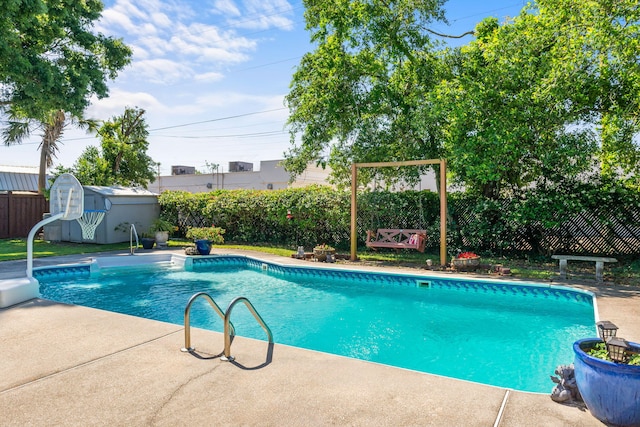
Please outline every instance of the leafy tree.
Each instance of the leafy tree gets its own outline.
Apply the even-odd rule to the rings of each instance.
[[[286,169],[298,174],[310,160],[329,163],[338,177],[348,180],[348,165],[355,161],[384,161],[447,157],[453,177],[469,190],[494,198],[504,191],[516,192],[531,185],[550,185],[594,171],[598,160],[604,175],[621,176],[640,181],[639,115],[640,106],[640,63],[636,52],[640,51],[640,9],[636,0],[540,0],[529,5],[516,18],[500,26],[495,18],[482,21],[475,29],[476,39],[461,48],[436,50],[427,27],[431,19],[442,19],[439,2],[328,1],[307,1],[307,25],[318,48],[305,56],[297,69],[287,98],[293,147],[287,154]],[[397,176],[404,171],[385,170]]]
[[[51,167],[59,149],[58,145],[64,133],[65,128],[71,125],[90,131],[95,131],[97,124],[94,120],[79,118],[72,115],[61,110],[52,111],[41,120],[29,119],[17,116],[11,107],[8,112],[9,116],[9,120],[2,132],[2,136],[5,144],[10,145],[15,143],[19,143],[30,136],[33,131],[42,131],[42,140],[40,146],[40,160],[38,186],[39,193],[43,194],[46,186],[46,172],[47,168]]]
[[[293,147],[286,156],[285,168],[294,175],[302,172],[309,162],[329,163],[338,179],[348,180],[349,165],[354,161],[400,160],[440,156],[439,130],[435,120],[426,120],[430,111],[424,104],[424,94],[439,78],[438,62],[432,53],[433,45],[427,25],[436,20],[444,20],[441,0],[402,0],[395,2],[380,0],[305,0],[305,16],[311,39],[318,47],[305,55],[294,74],[290,92],[286,98],[290,111],[289,123]]]
[[[115,184],[115,178],[112,173],[112,170],[107,160],[103,158],[100,149],[94,146],[90,146],[85,149],[69,171],[84,185],[110,186]]]
[[[73,172],[83,185],[104,185],[142,186],[146,188],[149,182],[154,180],[154,167],[156,163],[147,155],[148,143],[148,127],[144,118],[145,110],[137,108],[126,108],[123,115],[114,117],[102,125],[98,131],[101,142],[100,150],[96,147],[88,147],[81,155],[72,168]]]
[[[504,189],[517,190],[532,184],[547,185],[594,170],[594,160],[600,159],[605,173],[630,173],[639,171],[638,130],[640,75],[637,57],[639,35],[637,2],[556,0],[541,0],[509,23],[499,27],[495,19],[484,20],[476,29],[477,39],[458,50],[448,53],[453,77],[440,85],[434,95],[446,105],[446,144],[450,166],[457,179],[473,190],[494,198]]]
[[[101,15],[103,4],[100,0],[77,1],[73,0],[5,0],[1,2],[2,12],[0,19],[0,106],[5,108],[9,106],[19,115],[44,122],[52,112],[61,110],[80,118],[92,95],[102,98],[108,95],[107,79],[115,79],[117,72],[130,63],[132,52],[121,40],[94,33],[92,29],[93,24]]]
[[[569,101],[582,109],[585,118],[597,128],[601,145],[599,156],[604,177],[632,177],[636,185],[640,184],[640,65],[638,57],[640,50],[640,6],[637,0],[605,0],[582,2],[563,0],[539,0],[539,11],[550,28],[562,25],[562,39],[553,48],[554,72],[547,78],[551,90],[570,92]]]
[[[108,94],[107,80],[115,78],[118,71],[130,63],[132,52],[120,39],[116,39],[92,32],[93,22],[99,18],[103,8],[102,1],[44,0],[27,1],[21,0],[6,0],[1,2],[0,33],[0,109],[10,120],[3,131],[4,143],[8,145],[22,142],[35,129],[43,131],[40,153],[39,192],[44,190],[46,178],[46,168],[51,166],[65,127],[71,123],[91,128],[89,121],[83,118],[83,113],[93,95],[101,99]]]

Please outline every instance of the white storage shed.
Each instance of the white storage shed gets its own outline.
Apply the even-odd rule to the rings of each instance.
[[[131,225],[135,226],[138,236],[148,231],[153,221],[159,217],[160,208],[157,194],[142,188],[90,186],[84,186],[84,211],[104,211],[104,217],[97,227],[93,239],[83,237],[82,229],[78,221],[56,221],[60,226],[60,241],[108,244],[129,241]]]

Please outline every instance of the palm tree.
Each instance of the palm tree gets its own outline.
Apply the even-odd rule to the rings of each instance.
[[[53,161],[59,151],[59,143],[67,126],[73,125],[81,129],[87,129],[88,132],[95,132],[99,123],[95,120],[78,117],[69,114],[62,110],[54,110],[45,115],[43,119],[34,119],[24,117],[10,108],[7,111],[8,120],[7,125],[2,131],[3,142],[7,145],[20,144],[24,140],[30,137],[31,133],[35,131],[42,131],[42,140],[39,147],[40,153],[40,159],[38,183],[38,193],[43,194],[46,187],[46,175],[47,169],[53,165]]]

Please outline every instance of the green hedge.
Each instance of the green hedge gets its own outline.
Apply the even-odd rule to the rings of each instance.
[[[348,193],[334,190],[326,186],[313,186],[304,188],[279,190],[221,190],[209,193],[191,194],[184,192],[165,192],[160,197],[163,217],[177,224],[183,236],[188,226],[214,225],[225,228],[225,241],[230,242],[238,242],[254,244],[265,243],[291,246],[302,245],[309,247],[318,243],[329,243],[345,249],[349,245],[350,197]],[[286,214],[290,211],[293,217],[289,220]]]
[[[640,240],[640,192],[621,183],[600,181],[589,183],[573,183],[530,189],[503,199],[495,200],[465,193],[449,193],[448,244],[451,253],[461,250],[471,250],[487,254],[526,253],[548,255],[553,252],[632,253]],[[162,218],[177,224],[182,237],[190,226],[218,226],[226,229],[225,242],[284,245],[292,248],[303,244],[307,250],[319,243],[327,243],[346,251],[350,244],[350,193],[325,186],[312,186],[303,188],[279,190],[218,190],[207,193],[165,192],[160,196]],[[357,219],[358,245],[363,247],[367,229],[383,228],[425,228],[429,237],[427,247],[436,250],[439,246],[439,195],[428,191],[389,192],[385,191],[364,191],[358,195],[358,215]],[[568,218],[583,227],[603,232],[610,248],[602,248],[602,236],[591,246],[577,247],[575,239],[579,232],[566,226]],[[624,250],[612,243],[616,239],[625,240]],[[629,235],[636,228],[638,236]],[[293,217],[286,218],[289,210]]]

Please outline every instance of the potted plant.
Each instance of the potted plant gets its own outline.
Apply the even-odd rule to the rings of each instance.
[[[575,377],[579,391],[587,407],[594,417],[609,425],[624,426],[640,426],[640,407],[638,400],[640,393],[640,344],[622,341],[626,347],[622,352],[626,355],[621,359],[616,356],[617,362],[613,361],[602,339],[594,338],[589,338],[576,341],[573,346],[575,356],[574,361]],[[611,346],[612,340],[608,339],[606,344]]]
[[[145,233],[143,233],[141,237],[140,242],[142,245],[143,249],[152,249],[155,243],[155,239],[152,235]]]
[[[158,218],[152,224],[150,228],[150,232],[155,234],[155,239],[157,246],[166,246],[168,241],[169,233],[175,230],[175,226],[168,221]]]
[[[451,264],[454,269],[461,271],[468,271],[475,270],[479,266],[480,262],[480,256],[479,256],[473,252],[459,252],[457,256],[452,259]]]
[[[323,262],[327,260],[327,256],[328,254],[333,255],[335,255],[335,248],[323,243],[314,247],[314,257],[315,257],[317,261],[319,261]]]
[[[186,233],[187,238],[194,240],[198,252],[202,255],[207,255],[210,253],[212,244],[220,244],[224,243],[224,239],[222,235],[225,231],[223,228],[213,226],[209,227],[189,227]]]

